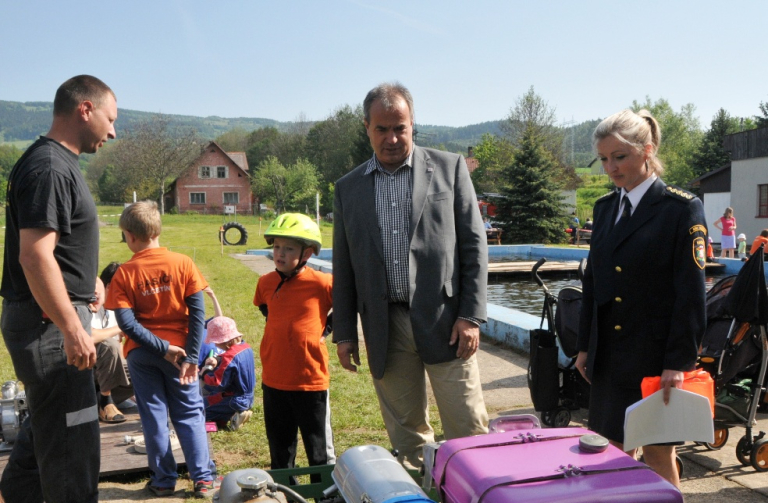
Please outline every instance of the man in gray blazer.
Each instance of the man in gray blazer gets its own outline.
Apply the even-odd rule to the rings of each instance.
[[[483,399],[476,356],[479,340],[479,324],[486,320],[487,241],[475,194],[463,156],[413,146],[414,109],[411,94],[403,85],[383,84],[370,91],[364,101],[365,126],[375,155],[336,182],[335,188],[333,262],[334,340],[342,366],[354,372],[359,364],[357,319],[360,314],[371,373],[390,440],[404,465],[419,468],[422,463],[422,445],[435,439],[429,423],[425,373],[429,375],[446,439],[486,433],[488,418]]]

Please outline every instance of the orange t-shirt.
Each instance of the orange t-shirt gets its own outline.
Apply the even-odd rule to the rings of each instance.
[[[766,253],[768,253],[768,238],[758,235],[755,239],[753,243],[750,251],[750,255],[752,255],[756,253],[761,244],[765,243],[766,244],[765,249]]]
[[[260,349],[260,357],[262,365],[262,382],[269,387],[285,391],[323,391],[329,389],[329,358],[325,341],[321,341],[328,313],[332,306],[332,276],[306,267],[301,272],[284,283],[275,295],[275,291],[281,280],[278,272],[271,272],[259,278],[254,298],[254,305],[258,306],[264,304],[268,305],[268,317]]]
[[[190,257],[169,251],[161,247],[142,250],[118,268],[110,285],[104,308],[112,310],[123,308],[133,309],[136,320],[144,327],[158,337],[180,347],[185,347],[188,331],[188,309],[184,299],[204,289],[207,284]],[[124,347],[124,355],[140,345],[129,338]]]

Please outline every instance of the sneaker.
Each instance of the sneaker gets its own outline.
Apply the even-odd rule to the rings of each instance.
[[[238,412],[233,415],[229,422],[228,429],[231,431],[236,431],[245,423],[249,420],[252,414],[252,410],[246,410],[244,411]]]
[[[213,480],[199,481],[195,483],[194,488],[194,496],[197,498],[205,498],[213,496],[214,491],[220,488],[222,479],[222,477],[218,476]]]
[[[165,497],[172,496],[175,492],[175,487],[161,487],[152,485],[151,481],[146,483],[146,488],[156,496],[159,497]]]

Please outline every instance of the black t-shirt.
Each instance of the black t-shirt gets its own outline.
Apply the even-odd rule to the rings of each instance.
[[[61,269],[65,285],[71,300],[78,301],[88,300],[93,296],[98,264],[98,220],[95,204],[79,167],[78,156],[54,140],[41,136],[22,156],[13,168],[9,177],[6,204],[6,229],[2,283],[0,287],[0,295],[6,299],[20,301],[32,299],[28,283],[19,262],[20,244],[20,229],[35,228],[51,229],[59,233],[59,241],[54,250],[54,255]]]

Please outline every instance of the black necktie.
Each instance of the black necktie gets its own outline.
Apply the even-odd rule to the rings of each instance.
[[[621,213],[621,216],[619,220],[616,225],[620,227],[627,224],[631,216],[632,205],[628,197],[629,196],[624,196],[623,201],[623,209]]]

